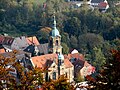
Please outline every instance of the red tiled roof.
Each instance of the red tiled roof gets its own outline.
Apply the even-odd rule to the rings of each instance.
[[[5,49],[3,48],[4,49],[0,49],[0,53],[5,53]]]
[[[84,60],[84,56],[82,54],[76,53],[74,54],[68,54],[68,58],[74,58],[82,60]]]
[[[34,37],[28,37],[26,38],[29,45],[33,44],[36,45],[40,45],[40,44],[37,38],[35,37],[37,36],[32,36]]]
[[[11,45],[14,40],[14,38],[10,37],[7,36],[7,37],[0,35],[0,44],[2,44],[7,45],[5,44],[10,45]]]
[[[36,66],[41,68],[45,68],[46,66],[47,59],[48,60],[52,60],[53,61],[56,57],[57,59],[57,54],[47,54],[45,55],[44,55],[32,57],[32,63]]]
[[[73,65],[68,59],[64,59],[64,63],[66,68],[72,67]]]
[[[99,8],[107,8],[105,7],[109,4],[105,2],[101,2],[99,5]]]
[[[32,62],[34,65],[35,66],[42,68],[48,67],[47,66],[47,64],[52,64],[55,59],[55,62],[57,65],[58,61],[58,55],[56,54],[47,54],[45,55],[44,55],[32,57]],[[65,59],[64,62],[66,68],[72,67],[73,66],[71,62],[70,63],[69,59]]]
[[[4,36],[0,35],[0,43],[1,45],[4,39]]]

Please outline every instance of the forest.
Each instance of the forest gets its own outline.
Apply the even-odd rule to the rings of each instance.
[[[108,56],[108,53],[111,49],[118,50],[120,49],[120,6],[114,6],[114,1],[118,1],[116,0],[108,0],[110,7],[105,13],[100,12],[97,8],[93,10],[92,10],[85,4],[80,7],[81,8],[76,8],[72,7],[72,4],[67,2],[64,0],[0,0],[0,34],[4,35],[5,34],[9,34],[7,35],[15,37],[20,36],[32,36],[36,35],[40,42],[41,43],[47,43],[48,41],[49,32],[51,31],[54,11],[55,13],[57,23],[57,27],[62,37],[62,41],[63,51],[64,54],[68,54],[72,49],[76,49],[86,57],[84,58],[90,62],[93,66],[96,66],[96,70],[100,70],[101,66],[105,64],[106,62],[106,56]]]

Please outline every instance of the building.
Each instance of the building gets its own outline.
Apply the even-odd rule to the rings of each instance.
[[[107,1],[108,0],[91,0],[91,6],[95,7],[93,8],[98,8],[101,12],[105,12],[109,7],[109,5]]]
[[[48,81],[51,79],[56,80],[60,75],[64,75],[68,78],[68,82],[73,82],[75,78],[81,75],[83,77],[84,77],[91,74],[95,71],[95,68],[92,66],[86,61],[85,60],[82,54],[81,54],[76,50],[74,50],[70,53],[72,54],[64,55],[63,56],[62,49],[61,40],[61,36],[59,31],[56,26],[56,24],[55,15],[53,18],[53,24],[52,29],[49,35],[49,38],[48,43],[42,44],[39,43],[39,42],[35,36],[26,38],[25,36],[15,38],[6,36],[0,36],[0,45],[1,43],[0,53],[3,53],[4,57],[5,56],[8,54],[3,52],[6,52],[11,53],[9,52],[15,49],[19,51],[19,54],[15,56],[18,57],[17,60],[23,63],[23,64],[26,68],[31,66],[36,67],[40,67],[41,69],[45,69],[49,71],[44,73],[43,72],[44,78],[47,82]]]
[[[4,48],[6,53],[7,52],[11,52],[13,50],[23,50],[27,47],[29,46],[25,37],[25,36],[18,37],[14,38],[9,36],[4,36],[0,35],[0,43]]]
[[[67,0],[65,1],[69,2],[71,7],[74,8],[78,8],[85,4],[87,4],[88,5],[90,9],[94,10],[94,8],[98,8],[101,12],[105,12],[109,7],[109,5],[107,1],[108,0],[87,0],[85,3],[84,0]]]
[[[85,60],[84,56],[77,51],[78,50],[74,50],[70,53],[72,54],[68,54],[65,58],[67,59],[68,57],[69,59],[74,66],[74,78],[76,79],[80,77],[84,78],[88,75],[90,75],[95,72],[95,67],[94,67]]]
[[[68,79],[69,82],[73,82],[74,80],[74,67],[70,61],[68,60],[70,59],[65,59],[63,54],[62,53],[61,38],[61,36],[58,29],[57,30],[56,24],[55,15],[54,18],[52,19],[54,19],[53,23],[52,30],[49,35],[49,37],[48,44],[44,44],[44,50],[42,49],[43,45],[39,46],[39,49],[41,46],[41,50],[44,54],[45,55],[35,56],[31,58],[31,62],[34,68],[36,66],[42,68],[42,69],[46,69],[50,72],[44,73],[44,77],[46,81],[50,81],[48,80],[51,79],[55,80],[61,75],[65,75]],[[45,52],[43,51],[46,50]],[[45,53],[46,51],[46,55]]]
[[[81,0],[65,0],[70,3],[71,7],[78,8],[85,4],[90,5],[91,4],[91,0],[85,0],[87,1]]]

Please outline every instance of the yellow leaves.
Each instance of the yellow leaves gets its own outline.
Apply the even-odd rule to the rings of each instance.
[[[13,53],[16,54],[19,52],[17,50],[13,50]]]
[[[15,72],[15,69],[11,68],[6,68],[6,71],[10,72],[8,71]]]
[[[50,27],[45,27],[41,29],[41,33],[42,32],[50,33],[51,29]]]
[[[54,90],[58,89],[59,90],[64,90],[62,89],[67,90],[73,90],[75,89],[71,86],[70,85],[69,81],[68,83],[67,81],[67,77],[66,79],[65,75],[61,75],[57,80],[50,80],[50,82],[48,82],[44,83],[43,88],[46,90]]]
[[[5,59],[6,58],[2,55],[0,55],[0,61]]]
[[[42,69],[36,67],[31,70],[27,70],[20,62],[16,62],[16,59],[15,54],[19,53],[16,51],[14,51],[10,53],[8,57],[3,57],[5,56],[0,55],[0,82],[1,84],[1,80],[5,80],[7,84],[7,88],[9,88],[13,90],[18,90],[19,87],[20,89],[21,90],[28,90],[35,89],[36,86],[41,85],[42,85],[43,81]],[[16,81],[16,77],[13,75],[17,75],[18,79],[18,81]],[[19,80],[19,84],[17,84],[18,82]]]

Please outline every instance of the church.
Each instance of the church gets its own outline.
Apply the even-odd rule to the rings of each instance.
[[[53,20],[54,18],[53,23],[52,29],[49,35],[49,38],[47,46],[47,50],[48,50],[46,54],[38,56],[31,57],[31,62],[34,68],[36,66],[41,68],[43,69],[45,68],[49,71],[46,73],[44,73],[44,79],[47,81],[49,81],[49,79],[53,79],[54,80],[59,79],[57,78],[61,75],[65,75],[68,79],[69,82],[73,82],[74,80],[74,66],[70,61],[68,58],[64,58],[64,54],[63,56],[62,51],[61,40],[61,36],[59,32],[59,31],[56,26],[56,20],[54,15]]]
[[[30,60],[32,64],[33,67],[38,67],[42,69],[47,69],[48,72],[43,74],[44,75],[44,79],[47,81],[49,81],[51,79],[56,80],[61,75],[65,75],[68,80],[68,82],[72,82],[79,77],[85,78],[88,75],[90,75],[95,72],[95,67],[94,67],[87,62],[82,54],[81,54],[76,50],[74,50],[70,53],[66,55],[63,55],[62,51],[63,47],[61,45],[61,36],[59,31],[56,26],[56,20],[54,15],[53,20],[53,24],[51,32],[49,34],[49,38],[48,43],[44,44],[42,44],[38,45],[39,50],[36,49],[35,51],[36,53],[41,53],[39,54],[40,55],[36,54],[36,56],[32,56]],[[37,44],[36,45],[37,47]]]

